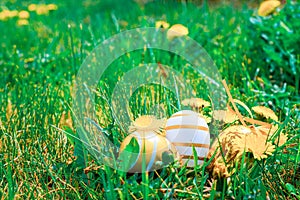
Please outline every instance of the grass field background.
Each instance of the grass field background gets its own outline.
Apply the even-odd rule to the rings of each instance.
[[[0,11],[8,10],[27,11],[30,15],[26,22],[22,22],[18,16],[10,17],[0,16],[0,139],[0,199],[171,199],[200,199],[204,198],[217,199],[300,199],[300,132],[300,87],[300,4],[295,1],[287,1],[280,11],[266,17],[257,16],[258,1],[250,1],[251,6],[244,3],[235,4],[226,2],[194,4],[176,1],[155,1],[143,4],[132,1],[71,1],[44,1],[43,4],[54,4],[58,8],[52,10],[28,11],[28,5],[40,3],[38,1],[2,0],[0,4]],[[139,174],[124,174],[105,166],[89,155],[80,142],[56,128],[60,128],[72,135],[77,135],[74,126],[74,117],[70,109],[72,102],[71,90],[74,79],[83,61],[96,46],[106,39],[122,31],[140,27],[154,27],[157,20],[164,20],[172,24],[181,23],[189,29],[189,36],[204,47],[216,64],[223,79],[227,80],[232,96],[246,103],[250,107],[262,104],[272,109],[280,118],[279,130],[287,134],[289,139],[285,145],[276,149],[274,153],[266,159],[245,164],[230,179],[220,178],[215,181],[205,169],[205,165],[192,169],[172,165],[154,172]],[[146,63],[153,60],[149,53],[141,50],[121,57],[113,63],[99,83],[100,97],[96,100],[99,111],[98,122],[115,144],[119,145],[126,135],[113,121],[107,102],[100,95],[110,98],[113,85],[124,73],[140,63]],[[142,88],[136,92],[131,104],[134,115],[147,114],[147,108],[141,96],[151,96],[151,90],[163,92],[156,85]],[[180,71],[186,63],[183,59],[158,50],[155,61],[165,63]],[[176,97],[172,92],[165,92],[157,102],[164,102],[170,113],[177,111]],[[200,81],[194,81],[194,86],[197,90],[197,96],[208,100],[204,84]]]

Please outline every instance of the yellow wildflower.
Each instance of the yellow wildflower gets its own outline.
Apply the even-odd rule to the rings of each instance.
[[[142,132],[152,132],[152,131],[160,134],[162,133],[162,129],[165,125],[165,119],[158,119],[154,116],[150,115],[146,115],[138,117],[134,122],[133,121],[129,128],[129,132],[139,131]]]
[[[219,158],[215,163],[212,174],[214,178],[215,177],[222,178],[220,177],[226,178],[230,176],[229,172],[228,174],[228,169],[225,164],[221,158]]]
[[[53,10],[57,10],[58,8],[59,7],[55,4],[48,4],[47,6],[48,10],[53,11]]]
[[[48,15],[49,13],[49,11],[47,5],[43,4],[42,4],[38,6],[36,10],[37,15]]]
[[[213,118],[216,120],[223,121],[227,124],[232,123],[237,120],[238,120],[238,117],[236,113],[230,109],[226,110],[215,110],[213,113]]]
[[[207,101],[200,98],[192,98],[188,99],[184,99],[182,102],[183,105],[186,106],[190,106],[194,108],[202,108],[210,106],[210,102]]]
[[[280,146],[284,145],[287,141],[288,139],[287,135],[283,133],[281,133],[277,139],[276,137],[275,143],[274,141],[275,145]]]
[[[258,15],[262,16],[266,16],[271,14],[271,13],[275,11],[275,9],[281,5],[281,2],[278,0],[265,0],[267,1],[263,1],[260,5],[258,11]]]
[[[18,15],[18,11],[14,10],[10,11],[11,10],[2,10],[4,11],[0,12],[0,20],[8,20],[6,19],[14,17]]]
[[[61,120],[60,118],[59,124],[61,127],[65,126],[69,126],[68,127],[73,129],[74,131],[72,117],[70,111],[66,112],[64,111],[61,116]]]
[[[3,12],[0,12],[0,20],[3,21],[6,19],[6,16],[4,16]]]
[[[31,11],[35,11],[37,9],[37,5],[35,4],[31,4],[28,6],[28,10]]]
[[[20,26],[24,26],[29,24],[29,21],[26,19],[20,19],[17,21],[17,25]]]
[[[222,130],[222,135],[225,135],[229,133],[238,133],[245,134],[249,134],[251,133],[251,129],[248,127],[241,125],[234,125],[232,126],[231,126],[227,128],[223,131]]]
[[[255,106],[251,108],[253,109],[252,110],[256,113],[266,118],[270,118],[276,121],[278,121],[278,117],[277,116],[274,112],[274,111],[269,108],[268,108],[264,106]]]
[[[212,118],[208,116],[204,115],[201,115],[201,117],[203,117],[207,124],[211,123]]]
[[[155,26],[157,28],[161,28],[165,29],[169,28],[170,24],[164,21],[156,21]]]
[[[168,31],[167,33],[167,37],[170,41],[171,40],[177,37],[181,37],[187,35],[188,35],[189,32],[187,27],[184,26],[180,24],[176,24],[172,26],[171,27]]]
[[[30,16],[29,12],[24,10],[20,11],[18,15],[20,19],[28,19]]]
[[[262,126],[256,127],[257,130],[261,133],[265,135],[267,135],[272,136],[278,129],[278,125],[272,125],[271,129],[270,127]]]
[[[251,152],[253,155],[255,159],[260,160],[268,157],[268,155],[272,155],[275,149],[275,146],[271,144],[271,143],[267,141],[267,136],[260,134],[256,134],[253,133],[245,135],[242,137],[238,138],[233,141],[233,148],[239,151],[238,156],[241,156],[244,151],[247,152]]]
[[[4,18],[9,18],[10,16],[10,11],[8,10],[4,10],[3,9],[2,14]]]
[[[271,142],[267,141],[268,135],[261,132],[259,128],[254,127],[250,127],[239,125],[235,125],[229,127],[220,133],[220,134],[213,144],[207,157],[210,158],[215,154],[215,156],[208,168],[212,173],[214,177],[227,177],[234,173],[235,163],[240,161],[242,156],[245,151],[252,154],[254,158],[248,158],[251,159],[255,159],[260,160],[266,158],[274,152],[275,146],[271,144]],[[286,139],[283,135],[282,140],[278,142],[282,145]]]
[[[28,59],[24,59],[24,63],[30,63],[34,61],[34,58],[26,58]]]
[[[18,16],[18,11],[17,10],[13,10],[9,12],[9,17],[12,18]]]

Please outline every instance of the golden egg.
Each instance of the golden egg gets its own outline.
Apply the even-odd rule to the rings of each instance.
[[[122,143],[120,147],[120,156],[122,153],[133,138],[135,138],[137,142],[139,148],[138,153],[131,155],[135,158],[128,166],[128,172],[134,173],[137,172],[143,172],[142,164],[145,163],[145,171],[149,171],[157,169],[156,163],[159,161],[164,163],[163,156],[164,153],[172,153],[175,159],[179,157],[175,148],[165,137],[158,134],[154,132],[142,132],[140,133],[136,131],[126,137]],[[124,160],[119,160],[124,163]]]
[[[187,166],[191,167],[195,166],[193,149],[194,147],[197,153],[197,160],[199,165],[203,163],[203,161],[207,155],[209,150],[210,142],[210,135],[208,126],[205,120],[202,116],[195,112],[190,110],[184,110],[176,113],[171,116],[167,121],[165,129],[166,131],[166,137],[176,148],[182,159],[183,163],[187,162]]]

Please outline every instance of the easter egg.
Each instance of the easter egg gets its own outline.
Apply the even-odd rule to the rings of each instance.
[[[142,132],[140,133],[136,131],[126,137],[122,143],[120,147],[120,154],[124,151],[125,147],[129,144],[132,138],[135,138],[137,142],[139,149],[138,153],[135,156],[136,159],[131,162],[128,168],[128,172],[134,173],[137,172],[142,172],[142,167],[143,161],[145,164],[145,170],[148,171],[153,170],[157,168],[156,164],[158,160],[159,161],[163,162],[163,154],[166,153],[170,153],[174,155],[174,159],[179,158],[179,154],[177,153],[176,149],[165,137],[158,134],[154,132]]]
[[[166,131],[166,137],[175,147],[180,155],[182,159],[183,163],[187,162],[187,166],[191,167],[195,166],[194,159],[193,146],[197,153],[197,160],[199,165],[202,164],[209,151],[210,141],[210,135],[208,126],[205,120],[202,116],[195,112],[190,110],[182,110],[172,115],[167,121],[165,129]]]

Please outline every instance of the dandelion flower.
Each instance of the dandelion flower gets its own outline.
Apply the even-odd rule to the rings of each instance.
[[[263,135],[251,133],[251,134],[246,135],[238,140],[233,141],[235,148],[239,149],[240,153],[239,154],[240,156],[244,149],[245,152],[251,152],[253,155],[255,159],[260,160],[268,157],[268,155],[272,155],[275,149],[275,146],[271,144],[271,143],[267,141],[267,137]]]
[[[145,115],[139,117],[133,122],[129,128],[129,132],[135,132],[133,131],[144,132],[150,132],[152,131],[157,133],[162,134],[162,129],[165,125],[165,119],[158,119],[154,116],[150,115]]]
[[[236,113],[230,109],[226,110],[215,110],[213,113],[213,118],[216,120],[223,121],[227,124],[231,123],[239,119],[238,118],[238,117]]]
[[[26,19],[20,19],[17,21],[17,25],[20,26],[25,26],[29,24],[29,21]]]
[[[234,167],[236,162],[240,161],[241,157],[246,150],[247,153],[247,146],[246,139],[251,133],[252,135],[252,130],[248,127],[240,125],[235,125],[229,127],[220,133],[219,138],[214,141],[210,150],[208,158],[209,158],[216,153],[215,157],[207,169],[211,170],[214,177],[228,177],[234,173]]]
[[[43,4],[41,5],[39,5],[36,10],[37,15],[48,15],[49,13],[49,11],[47,5]]]
[[[190,106],[194,108],[202,108],[210,106],[210,103],[207,101],[200,98],[192,98],[188,99],[184,99],[182,102],[183,105],[186,106]]]
[[[231,126],[225,129],[225,130],[221,133],[225,135],[231,132],[236,133],[246,134],[250,134],[252,132],[250,128],[242,125],[234,125],[232,126]]]
[[[274,111],[269,108],[262,106],[256,106],[252,107],[252,110],[256,113],[266,118],[270,118],[276,121],[278,121],[278,117],[277,116],[274,112]]]
[[[271,13],[275,11],[275,9],[281,5],[281,2],[278,0],[265,0],[267,1],[263,1],[260,5],[258,11],[258,15],[261,16],[267,16],[271,14]]]
[[[171,26],[167,33],[167,37],[170,41],[171,40],[177,37],[180,37],[188,35],[189,32],[187,27],[184,26],[180,24],[176,24],[172,26]]]
[[[272,125],[271,129],[270,127],[262,126],[260,126],[256,128],[261,134],[272,136],[278,129],[278,125]]]
[[[221,178],[222,177],[226,178],[230,176],[228,172],[228,170],[224,162],[216,162],[216,163],[213,169],[213,177],[217,177]]]
[[[35,4],[31,4],[28,6],[28,10],[31,11],[35,11],[37,9],[37,5]]]
[[[2,13],[4,12],[0,12],[0,20],[2,21],[6,20],[6,16]]]
[[[9,16],[10,18],[18,16],[18,12],[19,13],[17,10],[13,10],[9,12]]]
[[[4,18],[9,18],[10,16],[10,11],[8,10],[4,10],[1,12]]]
[[[219,142],[220,142],[224,153],[225,151],[226,153],[226,149],[230,149],[232,144],[232,141],[236,138],[240,138],[244,135],[252,133],[251,129],[247,127],[240,125],[233,125],[235,126],[231,126],[222,131],[218,137],[213,143],[211,149],[213,152],[219,146]]]
[[[58,8],[59,7],[55,4],[48,4],[47,6],[48,10],[53,11],[53,10],[57,10]]]
[[[157,28],[161,28],[165,29],[169,28],[170,24],[164,21],[156,21],[155,26]]]
[[[203,117],[207,124],[211,123],[212,118],[208,116],[204,115],[201,115],[201,117]]]
[[[4,11],[0,12],[0,20],[8,20],[6,19],[14,17],[18,15],[18,11],[14,10],[13,11],[7,10],[2,10]]]
[[[61,118],[59,122],[59,126],[60,124],[63,128],[63,126],[68,126],[68,127],[73,129],[73,123],[70,111],[67,112],[67,113],[64,111],[61,116]]]
[[[18,15],[20,19],[28,19],[30,16],[29,12],[24,10],[20,11]]]
[[[287,135],[283,133],[281,133],[277,139],[276,137],[275,143],[274,141],[275,145],[280,146],[284,145],[287,141],[288,139]]]

